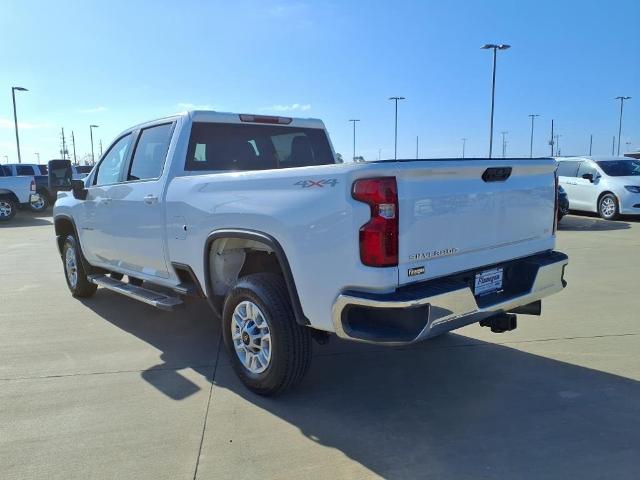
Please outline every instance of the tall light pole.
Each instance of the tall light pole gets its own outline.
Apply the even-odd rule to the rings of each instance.
[[[390,97],[389,100],[394,100],[395,102],[395,123],[394,150],[394,159],[397,160],[397,130],[398,108],[398,101],[406,99],[404,98],[406,97],[397,96],[393,96],[395,97]]]
[[[534,123],[535,117],[541,116],[538,114],[530,114],[527,116],[531,117],[531,124],[530,145],[530,158],[534,157],[533,156],[533,148],[534,128]]]
[[[506,136],[508,133],[508,131],[503,131],[501,132],[502,138],[502,158],[505,158],[506,154]]]
[[[590,134],[590,139],[589,152],[589,156],[593,155],[592,154],[593,135],[594,134]]]
[[[100,126],[96,125],[92,125],[94,124],[90,125],[90,130],[91,146],[92,164],[96,165],[95,164],[94,151],[93,132],[93,128],[97,128]]]
[[[619,96],[614,98],[620,100],[620,112],[619,123],[618,142],[617,155],[620,156],[621,135],[622,122],[623,110],[624,101],[632,98],[629,96]],[[15,102],[14,104],[14,110],[15,108]]]
[[[559,140],[562,135],[561,134],[557,134],[556,133],[555,138],[556,156],[560,156],[561,151],[560,148]]]
[[[464,160],[465,156],[465,151],[467,138],[466,137],[461,139],[462,141],[462,157]]]
[[[15,129],[16,143],[17,149],[18,163],[21,163],[21,156],[19,140],[18,125],[16,109],[15,91],[29,91],[23,87],[12,87],[12,93],[13,107],[14,119]]]
[[[73,156],[74,162],[73,160],[74,165],[77,165],[77,161],[75,143],[74,133],[75,132],[71,131],[71,135],[73,151]]]
[[[40,154],[39,152],[35,152],[35,154],[37,157],[37,163],[40,164]]]
[[[353,158],[352,156],[353,161],[355,161],[356,153],[356,122],[357,122],[361,121],[358,119],[351,119],[348,121],[353,123]]]
[[[419,136],[416,136],[416,161],[419,157]]]
[[[490,124],[490,137],[489,154],[489,158],[493,157],[492,156],[493,130],[494,117],[495,95],[496,71],[497,50],[505,50],[510,48],[510,45],[506,44],[486,44],[481,47],[481,49],[493,49],[493,63],[492,86],[492,92]]]

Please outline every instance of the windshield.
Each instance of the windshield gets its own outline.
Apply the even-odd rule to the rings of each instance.
[[[640,160],[614,160],[610,161],[598,161],[597,163],[607,175],[616,177],[621,176],[640,176]]]

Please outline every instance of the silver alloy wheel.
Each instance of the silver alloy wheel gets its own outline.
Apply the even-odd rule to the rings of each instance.
[[[230,328],[235,351],[239,359],[246,369],[252,373],[259,374],[263,372],[268,368],[271,359],[272,349],[270,330],[266,317],[257,305],[250,301],[242,301],[235,307],[232,317]]]
[[[607,197],[602,200],[601,205],[601,211],[604,216],[609,217],[613,216],[615,214],[616,210],[616,205],[614,200],[610,197]]]
[[[65,267],[67,278],[71,287],[74,288],[77,286],[78,277],[78,273],[76,261],[75,249],[72,247],[68,247],[65,254]]]
[[[12,212],[12,205],[9,201],[0,200],[0,217],[7,217],[11,216]]]
[[[38,211],[44,210],[46,206],[45,200],[40,196],[36,201],[31,202],[30,206],[31,206],[33,210]]]

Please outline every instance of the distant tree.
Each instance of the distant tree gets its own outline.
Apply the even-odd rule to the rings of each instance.
[[[354,158],[354,162],[359,163],[367,162],[363,156],[357,156],[355,157]]]
[[[336,153],[336,163],[344,163],[344,160],[342,154],[338,153]]]

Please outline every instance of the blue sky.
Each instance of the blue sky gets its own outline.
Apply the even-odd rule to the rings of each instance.
[[[462,137],[467,137],[467,156],[487,156],[491,77],[491,53],[478,48],[487,42],[510,43],[513,48],[498,55],[494,151],[501,154],[501,131],[508,131],[507,155],[529,156],[529,113],[537,113],[534,155],[547,155],[550,120],[555,118],[562,154],[587,154],[590,132],[594,135],[593,154],[610,154],[612,137],[617,134],[619,105],[613,98],[621,94],[635,97],[625,104],[623,143],[640,149],[640,1],[613,1],[306,1],[84,1],[2,1],[0,8],[0,162],[16,161],[10,86],[22,85],[31,91],[17,93],[23,161],[36,161],[35,151],[44,161],[58,156],[60,128],[75,132],[78,157],[90,153],[89,124],[96,123],[96,145],[101,138],[105,148],[119,131],[139,122],[196,106],[224,111],[268,113],[324,119],[337,151],[350,158],[353,150],[350,118],[358,118],[357,153],[371,159],[393,156],[393,104],[386,99],[394,94],[408,97],[399,107],[399,157],[414,158],[416,135],[420,137],[420,157],[459,156]]]

